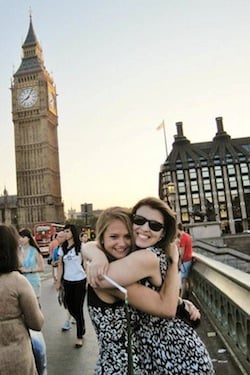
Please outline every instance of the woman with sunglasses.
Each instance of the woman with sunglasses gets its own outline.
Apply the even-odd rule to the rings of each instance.
[[[156,198],[145,198],[137,203],[132,211],[133,232],[137,248],[146,250],[135,251],[127,256],[121,250],[119,258],[125,257],[109,264],[103,259],[103,252],[97,257],[102,259],[101,263],[96,257],[97,251],[92,248],[84,249],[85,256],[92,261],[88,266],[88,275],[91,285],[103,288],[110,288],[110,284],[99,277],[104,273],[123,286],[127,285],[129,303],[140,310],[131,310],[131,320],[132,336],[136,373],[145,374],[214,374],[212,363],[204,345],[194,330],[178,318],[174,318],[178,299],[178,261],[177,252],[171,244],[176,235],[176,224],[174,214],[165,203]],[[148,295],[151,290],[159,290],[161,286],[161,302],[156,303],[157,297]],[[102,237],[97,232],[97,237],[103,250]],[[167,254],[172,261],[167,259],[164,248],[167,250]],[[114,290],[109,293],[117,295]],[[147,286],[142,290],[141,285]],[[137,281],[141,282],[132,285]]]

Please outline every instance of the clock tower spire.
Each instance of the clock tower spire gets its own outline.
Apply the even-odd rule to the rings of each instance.
[[[12,113],[14,128],[16,168],[18,222],[19,227],[28,227],[32,230],[35,223],[47,221],[48,222],[64,223],[64,213],[61,195],[58,140],[57,132],[58,122],[56,96],[56,91],[53,79],[49,74],[45,68],[42,50],[33,28],[32,17],[30,16],[29,30],[22,46],[23,52],[22,62],[13,77],[11,89],[12,95]]]

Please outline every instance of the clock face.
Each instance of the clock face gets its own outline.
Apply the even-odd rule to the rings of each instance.
[[[36,103],[38,96],[37,91],[36,89],[32,87],[29,87],[24,89],[19,93],[18,100],[19,105],[25,108],[27,108],[31,107]]]

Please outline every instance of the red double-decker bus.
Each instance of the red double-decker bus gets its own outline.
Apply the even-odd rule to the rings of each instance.
[[[64,229],[64,225],[60,224],[44,222],[33,225],[34,226],[34,237],[38,245],[43,256],[48,256],[49,254],[49,245],[52,239],[56,233]]]

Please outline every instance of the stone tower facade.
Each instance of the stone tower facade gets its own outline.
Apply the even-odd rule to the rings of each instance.
[[[64,209],[61,197],[60,170],[59,163],[58,136],[57,131],[58,123],[56,89],[52,78],[47,71],[45,67],[42,53],[42,49],[36,37],[33,26],[31,16],[30,18],[29,29],[25,40],[22,46],[23,52],[22,62],[13,77],[11,88],[12,96],[12,111],[14,128],[16,168],[17,192],[17,220],[19,228],[24,227],[28,227],[32,230],[35,223],[46,221],[60,223],[64,223]]]

